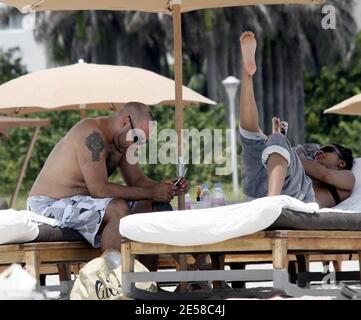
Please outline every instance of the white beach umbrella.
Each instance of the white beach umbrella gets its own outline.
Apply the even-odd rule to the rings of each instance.
[[[335,113],[333,114],[348,115],[361,115],[361,94],[359,94],[347,99],[340,103],[324,111],[325,114],[330,114]]]
[[[171,105],[175,103],[175,82],[171,79],[141,68],[121,66],[79,63],[71,65],[38,71],[14,79],[0,86],[0,113],[17,114],[23,114],[42,111],[57,110],[75,110],[81,108],[101,110],[115,110],[125,103],[135,101],[150,105],[166,104]],[[184,86],[183,85],[182,100],[182,105],[193,105],[201,103],[210,104],[215,104],[215,102]]]

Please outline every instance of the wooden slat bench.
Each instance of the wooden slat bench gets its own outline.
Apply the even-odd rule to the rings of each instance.
[[[136,297],[140,295],[145,297],[152,294],[141,292],[134,287],[135,282],[153,281],[158,282],[179,281],[209,281],[218,280],[241,281],[268,281],[273,281],[275,289],[279,289],[292,296],[309,295],[317,291],[317,295],[334,295],[339,290],[323,289],[312,290],[300,288],[289,282],[288,266],[289,262],[289,255],[305,254],[309,253],[322,255],[329,254],[345,254],[356,253],[360,259],[361,249],[361,231],[329,231],[278,230],[274,231],[264,231],[214,244],[197,246],[179,246],[145,243],[130,241],[124,241],[121,248],[122,253],[123,285],[124,292],[130,296]],[[267,254],[272,256],[273,270],[246,270],[194,271],[162,272],[134,273],[134,256],[140,254],[198,254],[200,253],[245,253],[254,255],[261,254]],[[159,297],[168,295],[158,293]]]
[[[17,263],[25,265],[25,269],[37,279],[40,280],[40,274],[46,274],[55,271],[54,264],[56,264],[58,270],[61,264],[62,265],[80,264],[81,263],[87,262],[97,257],[101,254],[100,249],[95,249],[87,243],[83,241],[70,241],[66,242],[39,242],[19,244],[0,245],[0,265],[8,265],[13,263]]]

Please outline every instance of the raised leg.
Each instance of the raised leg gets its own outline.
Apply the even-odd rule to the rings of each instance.
[[[261,130],[259,126],[259,116],[254,94],[253,81],[252,76],[256,70],[255,57],[256,45],[257,43],[254,34],[251,32],[244,32],[240,38],[240,42],[243,59],[242,81],[241,84],[240,111],[240,124],[242,128],[248,131],[253,132],[260,132]]]

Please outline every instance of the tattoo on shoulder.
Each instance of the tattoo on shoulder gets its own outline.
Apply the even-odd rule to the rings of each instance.
[[[104,142],[102,137],[100,133],[96,131],[94,131],[94,132],[87,136],[86,139],[85,144],[92,154],[92,161],[100,161],[100,154],[104,149]]]

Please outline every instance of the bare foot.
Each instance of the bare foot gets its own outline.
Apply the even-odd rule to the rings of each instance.
[[[281,122],[279,118],[277,117],[273,117],[272,120],[272,129],[273,133],[281,133]]]
[[[256,68],[255,55],[257,44],[254,33],[250,32],[251,31],[246,31],[241,34],[240,38],[240,42],[243,59],[243,61],[245,69],[249,75],[253,75],[256,71],[257,67]]]

